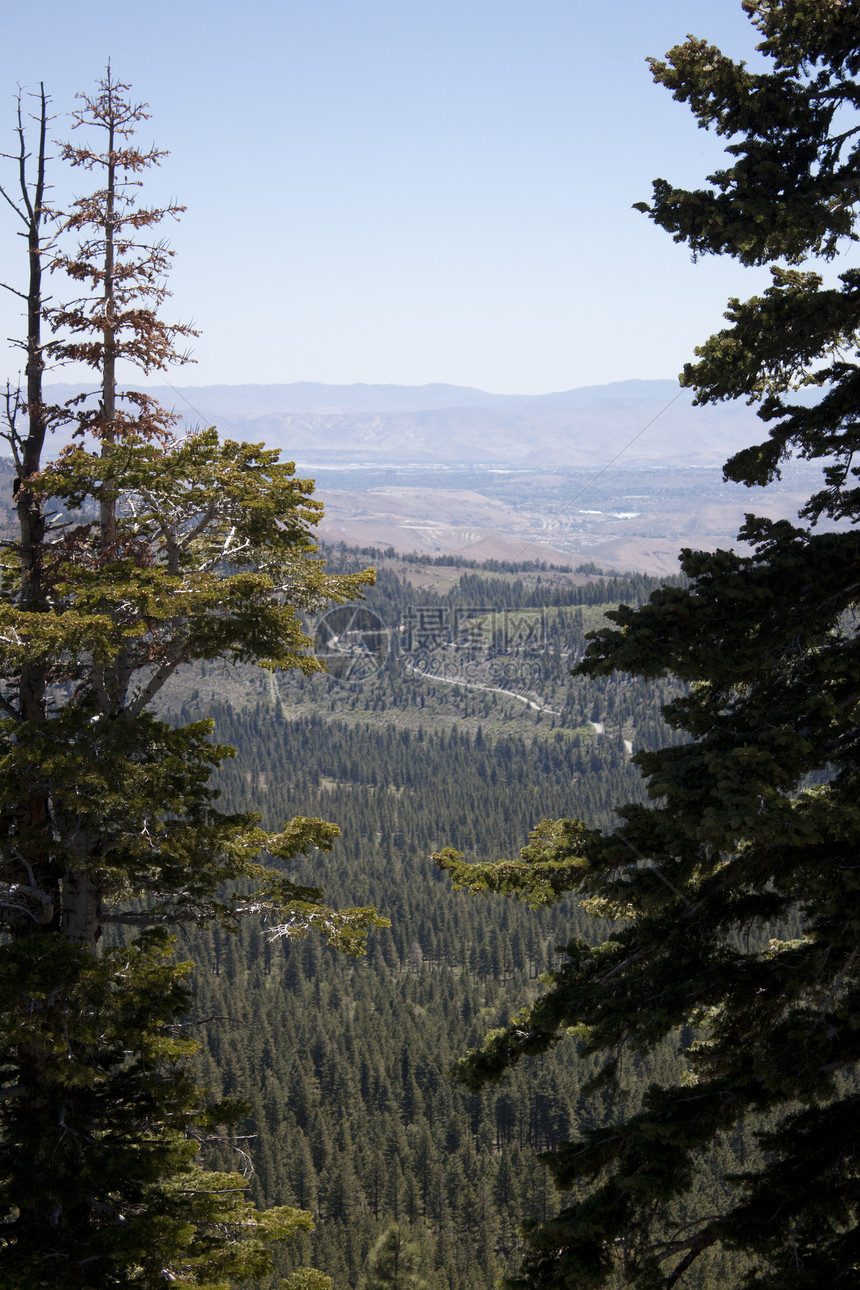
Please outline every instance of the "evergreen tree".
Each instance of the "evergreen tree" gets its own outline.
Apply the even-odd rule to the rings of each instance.
[[[262,447],[218,441],[214,431],[175,438],[172,418],[143,394],[117,389],[117,364],[127,361],[146,373],[169,365],[188,327],[164,325],[158,317],[169,253],[149,232],[178,208],[147,210],[134,201],[138,177],[160,154],[136,150],[133,130],[147,116],[108,69],[94,97],[85,97],[75,125],[104,132],[103,146],[65,146],[67,161],[102,176],[102,186],[53,222],[60,232],[46,238],[45,175],[46,98],[40,96],[40,145],[32,184],[19,111],[19,195],[3,194],[27,226],[28,247],[26,396],[9,396],[6,436],[15,458],[21,541],[4,544],[0,590],[0,1205],[0,1286],[7,1289],[185,1286],[222,1287],[231,1279],[262,1275],[271,1265],[265,1244],[312,1225],[310,1215],[287,1207],[260,1213],[247,1202],[243,1175],[201,1170],[198,1155],[242,1109],[226,1104],[210,1108],[186,1070],[190,1046],[180,1025],[190,1006],[185,967],[171,963],[169,928],[181,922],[235,927],[242,914],[262,914],[276,937],[318,928],[333,943],[357,951],[377,917],[372,909],[329,910],[316,889],[291,882],[282,864],[310,847],[328,847],[338,830],[321,820],[296,818],[275,832],[262,830],[253,814],[219,812],[209,776],[231,750],[212,745],[208,721],[175,728],[153,717],[149,704],[176,670],[192,660],[224,659],[311,671],[317,666],[297,612],[353,596],[367,577],[330,577],[316,558],[312,530],[320,515],[309,484]],[[88,363],[98,380],[97,408],[80,399],[63,408],[45,408],[41,383],[46,355]],[[46,262],[78,284],[81,297],[61,308],[47,307],[41,281]],[[63,420],[76,422],[79,445],[46,466],[41,460],[46,431]],[[102,950],[102,931],[111,925],[133,929],[129,944]],[[47,315],[55,338],[45,346],[38,327]],[[54,237],[82,239],[68,255]]]
[[[408,1240],[404,1228],[395,1221],[384,1231],[371,1252],[366,1269],[360,1282],[361,1290],[426,1290],[426,1283],[419,1275],[420,1254],[417,1246]]]
[[[299,1268],[288,1276],[282,1281],[280,1290],[333,1290],[334,1283],[331,1278],[313,1268]]]
[[[517,862],[469,868],[451,851],[440,857],[460,885],[520,894],[540,904],[571,888],[601,917],[617,920],[611,937],[595,948],[577,939],[540,999],[463,1061],[460,1075],[474,1086],[499,1077],[522,1056],[546,1050],[567,1029],[604,1062],[598,1084],[616,1085],[624,1053],[651,1054],[686,1031],[686,1079],[656,1078],[639,1102],[557,1150],[551,1164],[557,1183],[577,1198],[531,1232],[522,1270],[509,1284],[528,1288],[629,1284],[651,1288],[687,1285],[723,1248],[739,1252],[735,1283],[751,1290],[807,1290],[858,1284],[860,1275],[860,1162],[857,1129],[860,989],[858,851],[858,592],[860,271],[848,266],[826,283],[821,267],[857,242],[860,28],[856,4],[843,0],[744,0],[770,69],[754,72],[693,37],[652,65],[655,77],[706,126],[728,138],[728,161],[704,190],[690,192],[657,180],[649,216],[698,254],[728,254],[749,265],[771,264],[772,285],[759,297],[729,303],[727,327],[702,346],[682,377],[703,403],[744,396],[757,403],[769,437],[731,458],[725,474],[750,486],[767,484],[790,453],[822,464],[825,478],[794,525],[749,516],[740,535],[750,552],[682,553],[689,587],[659,590],[640,610],[620,608],[592,643],[580,675],[675,676],[689,687],[664,713],[688,742],[637,755],[653,804],[625,806],[618,829],[604,836],[575,821],[544,822]],[[726,1179],[725,1143],[743,1126],[757,1135],[741,1176]],[[725,1185],[718,1206],[700,1185],[709,1171]]]

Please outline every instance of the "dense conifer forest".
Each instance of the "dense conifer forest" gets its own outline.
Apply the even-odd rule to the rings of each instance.
[[[382,552],[339,550],[327,553],[337,570],[378,562],[378,581],[363,603],[387,632],[384,648],[360,638],[343,657],[367,665],[312,678],[190,669],[171,695],[184,720],[211,694],[231,695],[212,707],[216,739],[238,750],[219,775],[225,809],[259,809],[267,826],[299,813],[335,820],[344,834],[331,853],[310,855],[296,869],[295,880],[320,885],[340,904],[376,905],[392,927],[373,934],[366,959],[349,960],[309,938],[271,943],[261,925],[209,938],[183,933],[179,955],[194,958],[199,1073],[215,1095],[248,1098],[248,1163],[257,1200],[312,1210],[317,1226],[282,1253],[280,1272],[308,1263],[327,1271],[338,1288],[355,1287],[375,1241],[393,1219],[405,1225],[423,1252],[424,1274],[434,1290],[490,1290],[497,1276],[515,1264],[521,1222],[546,1218],[560,1203],[539,1155],[600,1116],[600,1103],[580,1096],[593,1067],[573,1060],[574,1040],[565,1041],[539,1065],[477,1095],[460,1088],[448,1075],[454,1061],[537,992],[538,978],[558,960],[557,948],[575,934],[595,939],[607,930],[569,900],[548,911],[456,893],[430,857],[441,845],[453,844],[474,859],[498,859],[542,819],[573,814],[611,830],[614,804],[641,798],[641,782],[629,750],[667,741],[659,709],[669,689],[616,678],[572,681],[568,672],[607,606],[645,600],[658,581],[643,577],[604,578],[592,566],[575,574],[535,566],[462,568],[450,561],[451,584],[440,591],[415,586],[415,564]],[[461,607],[508,620],[509,641],[472,631],[466,640],[451,640],[450,617]],[[410,620],[437,630],[419,667],[405,640]],[[517,614],[536,616],[540,632],[511,632]],[[643,1073],[632,1067],[624,1076],[634,1099]],[[661,1057],[673,1069],[678,1061],[674,1044]],[[445,661],[446,680],[426,676]]]
[[[50,95],[18,93],[12,189],[0,188],[27,241],[26,288],[3,282],[23,306],[24,381],[7,385],[4,438],[13,457],[11,525],[2,522],[0,966],[0,1290],[227,1290],[608,1290],[743,1285],[748,1290],[838,1290],[858,1282],[860,1051],[858,684],[858,272],[820,273],[857,241],[860,73],[855,6],[843,0],[742,0],[765,62],[747,66],[693,35],[650,64],[654,79],[724,141],[726,165],[693,191],[659,178],[636,208],[692,252],[771,271],[764,294],[729,301],[723,328],[698,348],[680,378],[698,406],[747,399],[768,431],[724,463],[726,479],[752,489],[773,483],[792,454],[823,470],[794,522],[747,512],[735,549],[682,550],[683,585],[551,564],[416,558],[340,546],[320,560],[314,487],[273,449],[219,438],[216,428],[176,435],[177,415],[117,376],[126,365],[147,376],[185,362],[194,327],[160,318],[171,251],[157,227],[184,207],[138,205],[139,178],[166,154],[133,141],[149,112],[110,67],[73,110],[58,160],[98,186],[60,207],[49,173]],[[45,372],[83,362],[92,391],[47,403]],[[45,444],[57,428],[74,441],[50,463]]]

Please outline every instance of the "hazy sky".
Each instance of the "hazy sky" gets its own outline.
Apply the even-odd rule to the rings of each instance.
[[[170,372],[174,384],[316,381],[421,384],[438,380],[504,392],[538,393],[622,379],[672,377],[719,322],[728,295],[750,295],[763,277],[718,259],[692,266],[688,252],[630,206],[649,197],[653,177],[696,185],[719,164],[720,147],[651,77],[645,61],[694,32],[736,56],[754,58],[754,32],[736,0],[621,0],[604,5],[571,0],[212,0],[149,0],[144,4],[44,0],[3,47],[0,139],[12,150],[15,88],[45,82],[57,111],[56,138],[69,136],[64,120],[78,90],[92,88],[107,60],[153,113],[140,138],[172,153],[144,189],[150,203],[178,198],[189,210],[167,233],[176,252],[168,317],[195,322],[203,333],[194,348],[198,365]],[[4,280],[22,283],[25,267],[11,214],[0,215],[0,263]],[[86,191],[85,176],[68,176],[56,165],[56,191]],[[13,301],[2,293],[2,336],[19,331]],[[3,375],[15,376],[17,359],[7,346]]]

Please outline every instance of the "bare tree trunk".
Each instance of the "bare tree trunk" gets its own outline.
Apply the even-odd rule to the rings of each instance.
[[[26,156],[20,100],[19,105],[18,128],[20,146],[19,163],[22,215],[26,218],[29,272],[27,296],[26,379],[26,404],[27,432],[20,442],[19,466],[21,473],[16,500],[21,535],[22,603],[37,604],[42,598],[42,561],[45,526],[44,506],[41,496],[34,491],[30,482],[41,466],[41,456],[47,428],[47,417],[43,399],[44,356],[41,339],[43,250],[42,225],[44,210],[47,115],[47,102],[43,85],[40,90],[39,143],[36,178],[31,195],[26,176]],[[22,718],[27,719],[35,701],[37,715],[42,716],[43,694],[34,695],[22,694]]]
[[[38,128],[39,135],[34,182],[28,182],[26,145],[21,97],[18,102],[18,200],[14,200],[2,189],[3,195],[25,224],[28,253],[28,279],[26,295],[19,291],[26,304],[25,374],[26,400],[23,407],[27,431],[20,433],[15,422],[21,392],[7,409],[8,437],[19,473],[15,498],[20,530],[20,569],[19,604],[37,610],[44,597],[43,566],[46,526],[44,499],[32,483],[41,468],[41,459],[49,418],[42,393],[45,363],[42,339],[43,300],[42,281],[44,255],[45,179],[48,101],[42,84],[39,94]],[[47,790],[35,781],[30,791],[23,795],[18,810],[20,839],[20,871],[11,877],[25,896],[18,911],[10,911],[7,922],[15,935],[27,935],[57,924],[59,914],[58,879],[38,837],[49,829],[50,806]],[[44,666],[34,661],[23,666],[17,680],[17,717],[22,724],[45,720],[46,684]]]
[[[63,878],[62,921],[62,932],[67,941],[90,949],[94,948],[101,937],[102,902],[99,887],[87,870],[76,868],[66,872]]]
[[[107,179],[105,214],[104,291],[102,390],[102,436],[101,454],[104,460],[111,455],[116,435],[115,421],[116,413],[116,304],[114,292],[116,196],[115,117],[111,109],[108,120]],[[110,494],[101,501],[100,512],[103,551],[110,551],[116,540],[116,497]],[[108,100],[112,109],[113,88],[109,68],[106,83]]]

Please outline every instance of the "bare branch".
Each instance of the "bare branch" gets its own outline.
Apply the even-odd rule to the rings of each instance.
[[[178,656],[161,665],[126,710],[130,716],[134,717],[138,716],[160,690],[169,678],[175,672],[181,661]]]

